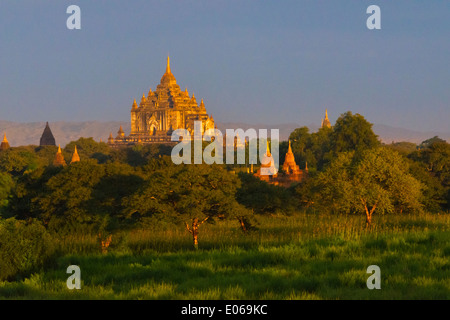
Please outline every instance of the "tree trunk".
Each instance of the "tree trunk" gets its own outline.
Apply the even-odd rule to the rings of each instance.
[[[366,228],[370,228],[371,226],[372,221],[372,217],[367,211],[366,216]]]
[[[197,251],[198,247],[198,228],[199,226],[198,222],[198,218],[194,218],[192,224],[192,229],[193,241],[194,247]]]
[[[198,247],[198,234],[199,226],[205,222],[207,219],[208,221],[209,216],[199,223],[197,218],[192,219],[192,225],[191,227],[185,222],[186,229],[191,233],[193,237],[193,241],[194,247],[197,251]]]
[[[366,228],[370,228],[372,225],[372,217],[373,213],[375,210],[378,204],[379,196],[378,199],[376,203],[373,206],[370,211],[368,210],[367,203],[363,198],[360,198],[362,203],[364,206],[366,214]]]
[[[244,233],[248,232],[247,231],[247,230],[244,219],[242,217],[238,217],[239,222]]]

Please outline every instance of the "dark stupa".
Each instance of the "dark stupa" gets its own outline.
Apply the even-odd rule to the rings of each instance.
[[[47,122],[43,133],[40,139],[40,146],[56,146],[55,139],[53,135],[49,126],[48,122]]]

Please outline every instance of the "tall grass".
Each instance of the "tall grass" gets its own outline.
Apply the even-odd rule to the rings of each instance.
[[[257,230],[244,234],[241,230],[237,221],[219,221],[214,224],[205,224],[200,227],[199,240],[199,247],[206,250],[213,249],[221,249],[229,247],[256,248],[261,245],[288,244],[314,239],[322,239],[359,240],[381,236],[414,233],[418,231],[448,231],[450,227],[450,214],[441,215],[425,213],[414,215],[383,215],[374,217],[374,224],[369,230],[365,226],[364,216],[354,215],[339,215],[298,213],[291,216],[257,216]],[[148,250],[154,250],[160,252],[174,252],[182,250],[191,250],[193,247],[190,233],[186,231],[184,225],[166,225],[162,227],[156,224],[128,231],[121,231],[113,234],[110,251],[115,252],[130,252],[134,254],[141,254]],[[97,253],[99,249],[98,237],[95,235],[78,233],[57,237],[58,247],[63,254],[82,254]]]
[[[450,299],[450,216],[426,214],[405,216],[378,216],[372,229],[367,231],[363,216],[339,216],[299,213],[292,216],[258,217],[259,229],[244,235],[235,221],[226,221],[202,225],[199,236],[199,250],[194,250],[189,233],[181,226],[160,228],[155,226],[115,234],[108,254],[101,254],[95,236],[74,235],[60,238],[58,245],[65,255],[59,258],[53,267],[20,281],[9,283],[0,283],[0,297],[19,299],[262,299]],[[82,271],[82,290],[67,290],[65,283],[68,276],[65,271],[70,264],[79,265]],[[366,286],[366,268],[373,264],[380,266],[382,274],[382,290],[369,290]]]

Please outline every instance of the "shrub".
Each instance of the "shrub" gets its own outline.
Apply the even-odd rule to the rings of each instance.
[[[0,220],[0,281],[10,279],[14,276],[30,272],[40,268],[44,263],[48,261],[54,251],[52,241],[50,236],[44,227],[40,222],[34,221],[27,222],[16,220],[11,218],[4,220]]]

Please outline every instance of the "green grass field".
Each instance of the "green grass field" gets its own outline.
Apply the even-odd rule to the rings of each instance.
[[[450,299],[450,214],[434,215],[430,214],[374,217],[375,228],[367,232],[363,216],[336,216],[300,213],[289,217],[259,217],[259,229],[246,235],[242,233],[237,222],[226,221],[202,225],[199,236],[199,251],[193,250],[190,235],[183,227],[153,227],[115,234],[108,253],[100,254],[96,236],[73,235],[61,237],[57,244],[60,255],[42,270],[14,282],[0,282],[0,298],[7,299],[368,299]],[[81,290],[69,290],[65,284],[69,275],[65,272],[69,265],[78,265],[81,270]],[[378,265],[381,270],[381,290],[369,290],[365,284],[370,275],[365,272],[369,265]]]

